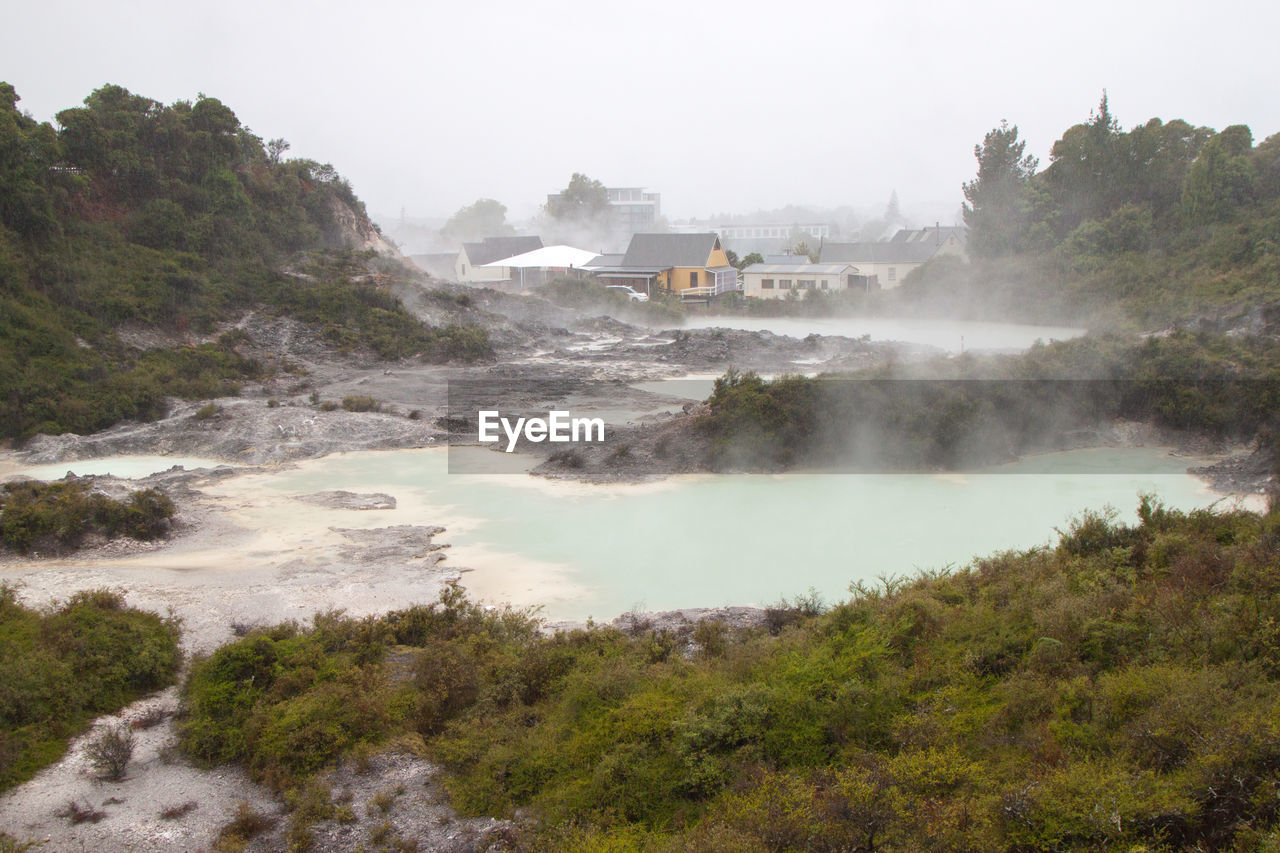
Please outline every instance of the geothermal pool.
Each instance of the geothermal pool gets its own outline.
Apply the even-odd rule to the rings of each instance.
[[[1123,519],[1134,520],[1140,492],[1154,492],[1169,506],[1186,509],[1211,505],[1222,498],[1185,470],[1200,461],[1151,448],[1082,450],[1036,456],[1016,463],[967,473],[851,475],[847,474],[686,475],[651,484],[604,486],[545,480],[521,474],[521,460],[475,447],[339,454],[307,462],[293,469],[236,478],[226,484],[240,493],[279,496],[334,489],[395,494],[400,506],[391,512],[349,512],[345,525],[438,524],[448,528],[438,539],[451,545],[446,565],[471,568],[461,578],[474,595],[486,601],[540,606],[549,619],[609,619],[627,610],[770,603],[814,589],[830,602],[845,597],[850,582],[964,565],[977,556],[1053,543],[1059,528],[1084,509],[1116,508]],[[484,454],[483,460],[467,460],[468,471],[488,463],[493,474],[449,474],[447,453]]]

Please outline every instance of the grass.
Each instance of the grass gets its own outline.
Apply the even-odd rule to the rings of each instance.
[[[1280,757],[1280,515],[1225,511],[1176,512],[1144,497],[1134,526],[1089,512],[1065,525],[1058,546],[993,555],[961,570],[852,588],[850,599],[827,606],[811,594],[770,607],[766,628],[739,631],[711,621],[682,636],[653,631],[638,620],[629,633],[601,626],[543,636],[525,613],[484,611],[452,587],[435,603],[360,621],[329,614],[312,624],[258,630],[192,666],[183,747],[200,758],[242,762],[259,779],[294,790],[344,757],[411,732],[425,737],[429,754],[449,770],[446,785],[454,806],[467,815],[536,814],[521,840],[529,849],[758,850],[916,849],[1248,849],[1276,837]],[[403,653],[412,653],[411,679],[403,678]],[[383,659],[397,649],[394,671]]]

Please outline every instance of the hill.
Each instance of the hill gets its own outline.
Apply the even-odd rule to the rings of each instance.
[[[390,293],[390,285],[411,275],[398,262],[377,253],[388,248],[349,185],[329,164],[283,157],[289,146],[282,138],[265,142],[240,123],[233,111],[212,96],[166,105],[110,84],[92,92],[83,105],[58,112],[56,128],[20,112],[14,87],[0,82],[0,401],[0,436],[23,437],[37,433],[92,432],[123,419],[152,419],[164,413],[166,395],[197,399],[236,393],[239,385],[280,367],[241,356],[235,335],[219,338],[215,332],[251,308],[291,316],[311,324],[336,348],[368,348],[381,357],[476,358],[488,353],[487,335],[477,328],[428,328],[411,316]],[[199,338],[200,344],[143,349],[126,345],[118,331],[134,327]]]

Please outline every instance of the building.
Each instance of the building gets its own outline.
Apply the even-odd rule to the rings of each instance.
[[[935,227],[916,230],[902,229],[888,241],[849,243],[825,243],[821,248],[820,263],[845,263],[857,266],[861,274],[866,276],[872,289],[891,289],[897,287],[908,274],[936,256],[947,254],[967,259],[967,231],[963,228],[939,228]]]
[[[671,229],[685,233],[712,232],[720,236],[725,248],[734,251],[740,258],[753,252],[765,255],[788,252],[797,244],[803,242],[816,250],[822,242],[831,238],[831,225],[824,223],[785,224],[779,223],[718,224],[713,225],[694,223]]]
[[[643,233],[633,235],[627,250],[619,263],[609,263],[617,257],[601,256],[600,263],[592,262],[594,276],[607,284],[624,284],[650,295],[665,292],[677,294],[687,299],[710,299],[738,289],[737,270],[730,265],[717,235],[713,233],[687,234],[661,234]]]
[[[653,231],[661,216],[660,201],[660,194],[647,192],[641,187],[629,187],[625,188],[606,188],[614,224],[619,231],[629,236],[635,234]]]
[[[596,253],[564,245],[556,245],[536,249],[519,255],[498,259],[482,267],[502,267],[510,272],[513,283],[518,285],[521,289],[540,286],[558,277],[584,277],[589,271],[587,266],[596,257]]]
[[[464,283],[484,283],[510,281],[513,277],[512,269],[505,267],[485,267],[493,262],[543,248],[541,238],[537,236],[512,236],[508,237],[487,237],[478,243],[464,243],[455,261],[455,280]]]
[[[749,265],[743,271],[743,294],[748,297],[766,299],[786,298],[793,293],[802,296],[801,291],[810,290],[831,291],[856,290],[865,291],[870,289],[869,281],[854,265],[835,263],[776,264],[762,263]]]

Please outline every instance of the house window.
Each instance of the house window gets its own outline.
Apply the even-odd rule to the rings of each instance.
[[[467,267],[465,263],[464,262],[461,266],[461,273],[464,277],[465,276],[467,272]]]
[[[889,281],[896,281],[896,268],[888,268],[887,277]]]
[[[815,283],[814,280],[798,280],[797,285],[798,289],[812,289]]]
[[[820,285],[821,289],[827,290],[829,286],[828,280],[821,280]]]
[[[779,289],[792,289],[792,280],[783,279],[779,281]]]
[[[774,279],[761,279],[761,289],[775,289],[775,283]]]
[[[699,278],[697,271],[691,271],[689,277],[690,287],[698,287]]]

